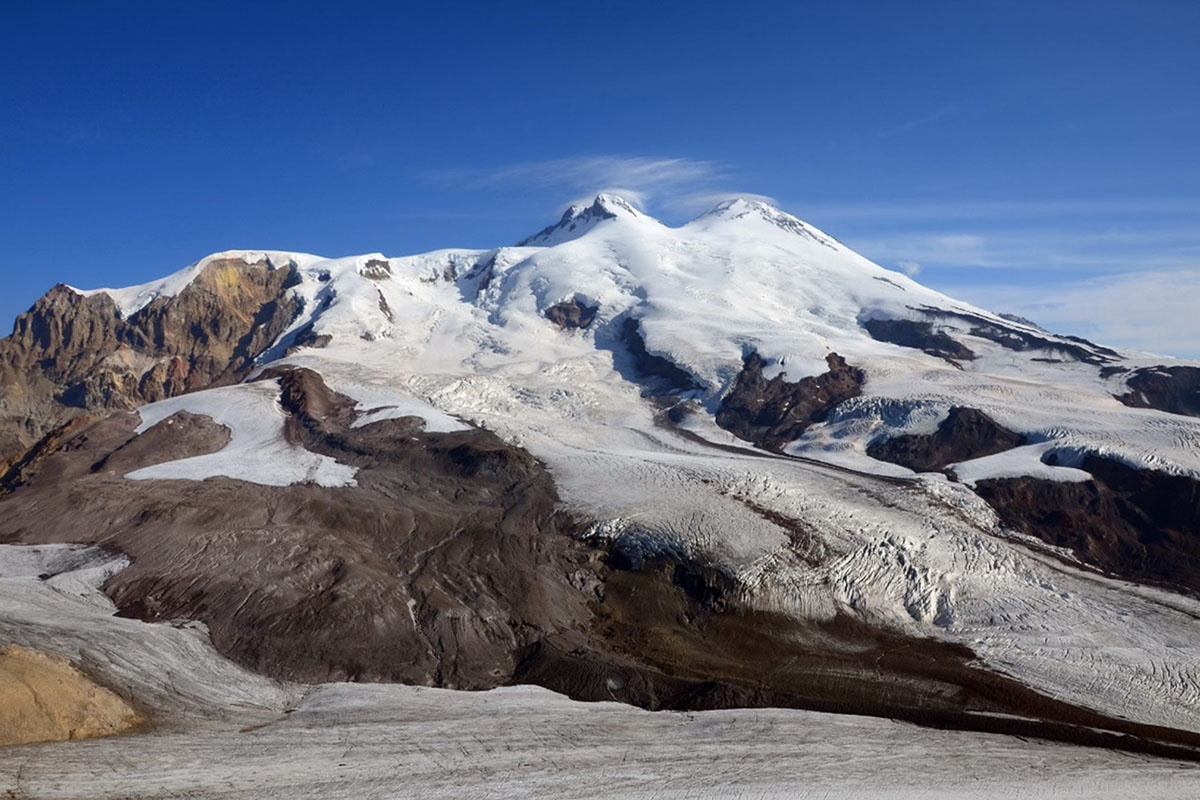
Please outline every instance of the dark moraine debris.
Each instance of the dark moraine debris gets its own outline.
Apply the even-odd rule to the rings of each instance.
[[[867,454],[873,458],[901,465],[917,472],[939,471],[951,464],[998,453],[1023,445],[1024,437],[1003,427],[979,410],[966,407],[953,407],[933,434],[905,434],[877,440],[868,445]]]
[[[572,533],[575,525],[557,510],[558,497],[547,469],[530,454],[481,429],[427,434],[410,420],[388,420],[353,429],[354,401],[330,390],[315,371],[275,369],[264,376],[280,381],[289,439],[358,468],[357,486],[331,488],[309,485],[273,487],[222,478],[199,481],[129,481],[124,474],[162,460],[163,449],[174,444],[173,459],[212,451],[224,444],[223,429],[186,419],[134,437],[138,416],[128,412],[63,431],[10,471],[0,502],[0,542],[99,542],[130,555],[132,565],[113,576],[104,587],[122,614],[153,621],[187,618],[206,622],[217,650],[253,670],[282,679],[394,681],[468,689],[490,688],[508,683],[523,653],[539,639],[556,631],[586,628],[591,615],[583,580],[591,553]]]
[[[861,369],[848,365],[836,352],[827,355],[828,372],[791,383],[781,374],[768,381],[762,373],[766,362],[755,351],[744,357],[743,368],[736,378],[733,388],[722,401],[716,415],[717,424],[741,438],[768,450],[779,452],[814,423],[824,420],[831,409],[843,401],[860,395],[865,376]]]
[[[546,309],[545,314],[546,318],[564,330],[588,328],[593,322],[598,311],[598,306],[585,304],[576,297],[569,300],[560,302]]]
[[[1156,366],[1136,369],[1126,380],[1126,386],[1130,391],[1116,398],[1129,407],[1150,408],[1181,415],[1200,416],[1200,367],[1188,366]]]
[[[693,376],[668,359],[648,352],[640,327],[640,322],[632,317],[627,317],[622,323],[620,331],[620,340],[627,348],[633,359],[633,366],[637,376],[640,380],[654,384],[654,388],[669,392],[685,392],[701,388]]]
[[[563,633],[546,637],[528,650],[514,674],[515,682],[537,684],[583,701],[618,701],[654,710],[695,710],[776,707],[883,716],[936,727],[987,731],[1200,759],[1200,734],[1131,723],[1092,712],[1043,696],[1014,680],[982,668],[969,647],[940,641],[902,636],[843,614],[827,621],[803,620],[742,605],[742,589],[734,578],[672,547],[648,547],[618,539],[597,567],[598,583],[591,606],[595,616],[588,634]]]
[[[900,319],[870,319],[861,324],[874,339],[906,347],[918,349],[930,355],[953,362],[977,358],[975,353],[943,331],[935,331],[931,322]]]
[[[1136,469],[1108,458],[1086,455],[1080,467],[1094,477],[1086,482],[1060,482],[1026,477],[980,480],[975,491],[995,509],[1004,524],[1057,546],[1070,548],[1081,560],[1122,578],[1163,584],[1200,594],[1200,480],[1157,471]]]

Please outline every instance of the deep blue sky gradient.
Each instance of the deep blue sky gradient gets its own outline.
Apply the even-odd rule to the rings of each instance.
[[[698,209],[696,195],[733,191],[762,193],[888,267],[907,268],[932,286],[1028,311],[1038,290],[1059,291],[1139,273],[1191,276],[1200,266],[1200,2],[1162,0],[1134,2],[606,2],[600,3],[45,3],[6,4],[0,28],[0,318],[10,319],[58,280],[85,287],[136,283],[167,274],[212,251],[234,248],[286,249],[338,255],[375,251],[396,255],[449,246],[488,247],[511,242],[549,222],[564,202],[611,183],[605,170],[644,193],[648,211],[674,224]],[[1078,333],[1104,334],[1105,319],[1064,321],[1061,308],[1042,311]]]

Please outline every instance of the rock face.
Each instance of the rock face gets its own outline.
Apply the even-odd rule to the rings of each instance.
[[[828,372],[792,383],[787,382],[781,374],[769,380],[763,376],[764,360],[755,352],[746,356],[733,388],[724,398],[716,416],[717,424],[744,439],[766,449],[778,452],[801,435],[809,426],[824,419],[834,406],[861,393],[864,376],[862,371],[846,364],[845,360],[834,352],[827,356]]]
[[[581,302],[577,297],[570,300],[561,302],[548,308],[545,313],[547,319],[565,330],[587,328],[594,320],[599,307]]]
[[[985,414],[973,408],[953,407],[934,434],[897,436],[872,442],[866,449],[870,457],[904,466],[917,472],[930,472],[943,470],[948,465],[1005,451],[1021,445],[1024,440],[1022,436],[1001,426]]]
[[[976,357],[974,352],[944,332],[935,331],[931,322],[900,319],[871,319],[863,322],[863,327],[874,339],[906,347],[919,349],[928,354],[953,362],[961,360],[971,360]]]
[[[65,659],[14,645],[0,647],[0,746],[103,737],[124,732],[144,722],[142,716],[118,695],[94,682]]]
[[[240,259],[212,260],[191,283],[175,297],[160,297],[123,320],[113,300],[103,293],[86,296],[59,284],[16,320],[12,336],[0,341],[0,466],[52,429],[80,414],[122,410],[190,391],[237,380],[247,372],[256,358],[286,329],[299,312],[299,303],[286,292],[296,280],[293,266],[277,267],[264,260],[249,265]]]
[[[1151,408],[1171,413],[1192,416],[1200,416],[1200,368],[1189,366],[1157,366],[1137,369],[1126,379],[1127,393],[1117,396],[1118,400],[1129,407]]]
[[[592,606],[595,616],[589,638],[547,637],[527,654],[514,680],[544,686],[578,700],[624,702],[650,709],[689,710],[775,707],[885,716],[930,726],[980,730],[1199,759],[1200,734],[1136,724],[1094,713],[1041,695],[1012,679],[980,668],[969,648],[895,634],[846,616],[810,623],[740,605],[738,585],[719,572],[671,551],[632,559],[617,544],[600,567],[601,588]]]
[[[1133,468],[1109,459],[1088,455],[1079,466],[1093,475],[1093,480],[1079,483],[1041,480],[1025,477],[977,481],[976,492],[996,510],[1004,524],[1055,545],[1070,548],[1083,561],[1123,578],[1161,583],[1200,594],[1200,481],[1193,478]]]

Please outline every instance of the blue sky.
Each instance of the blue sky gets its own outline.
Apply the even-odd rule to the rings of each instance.
[[[85,287],[141,282],[173,271],[210,252],[233,248],[287,249],[337,255],[376,251],[396,255],[449,246],[489,247],[514,241],[546,224],[566,202],[599,189],[626,189],[666,222],[682,222],[723,192],[761,193],[884,265],[982,305],[1023,314],[1056,329],[1184,357],[1200,352],[1200,170],[1200,2],[1044,2],[653,3],[607,0],[603,3],[305,4],[220,3],[9,3],[0,30],[0,187],[0,317],[10,320],[58,280]]]

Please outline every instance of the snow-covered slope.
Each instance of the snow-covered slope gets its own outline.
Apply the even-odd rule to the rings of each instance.
[[[1054,334],[947,297],[870,262],[808,224],[757,200],[728,200],[681,228],[668,228],[617,197],[600,195],[590,207],[571,207],[561,222],[515,246],[486,251],[446,250],[394,259],[375,254],[330,260],[300,253],[218,253],[160,282],[107,292],[127,316],[156,297],[177,294],[212,259],[234,257],[297,267],[302,280],[294,289],[305,310],[261,361],[278,359],[299,330],[331,338],[329,355],[335,359],[387,364],[388,375],[476,379],[524,364],[563,369],[575,359],[620,362],[621,322],[635,318],[648,353],[664,357],[690,374],[698,389],[690,395],[711,413],[729,390],[748,352],[755,351],[767,361],[766,378],[781,375],[791,382],[826,371],[825,356],[834,351],[867,374],[863,395],[839,407],[828,424],[817,426],[790,448],[793,452],[868,469],[889,469],[864,457],[863,446],[879,435],[930,430],[953,405],[975,406],[1039,446],[971,468],[971,475],[1012,474],[1057,475],[1038,460],[1050,451],[1069,456],[1090,450],[1170,472],[1200,475],[1200,429],[1195,421],[1126,407],[1112,398],[1120,383],[1103,369],[1163,362],[1144,354],[1126,354]],[[863,325],[873,320],[929,321],[976,357],[952,360],[873,338]],[[588,329],[565,333],[546,320],[546,309],[571,299],[598,309]],[[996,342],[996,336],[1027,338],[1015,348]]]
[[[365,409],[413,409],[432,426],[472,422],[525,447],[549,465],[568,509],[599,522],[595,532],[615,536],[633,531],[677,543],[732,570],[758,607],[816,620],[849,614],[908,633],[969,645],[986,664],[1059,698],[1120,716],[1200,731],[1200,640],[1193,634],[1200,607],[1190,597],[1124,583],[1072,565],[1070,555],[1003,528],[996,514],[968,485],[991,477],[1020,476],[1075,482],[1090,477],[1080,468],[1087,453],[1174,475],[1200,476],[1200,420],[1118,403],[1122,371],[1163,361],[1053,334],[947,297],[861,257],[818,229],[758,200],[729,200],[681,228],[666,227],[617,198],[602,196],[516,246],[483,251],[448,250],[391,259],[378,254],[336,259],[269,253],[270,264],[295,266],[303,312],[257,362],[310,367]],[[793,458],[757,451],[714,423],[752,352],[765,361],[764,377],[796,382],[825,372],[832,352],[864,373],[861,394],[843,401],[785,449]],[[866,447],[881,437],[929,433],[962,405],[978,410],[1024,439],[1025,445],[959,466],[963,483],[869,458]],[[127,315],[154,297],[180,292],[204,261],[160,283],[108,292]],[[281,453],[272,447],[238,447],[238,477],[270,474]],[[687,378],[667,386],[639,365],[633,335],[649,356],[667,360]],[[171,407],[213,416],[214,391],[173,399]],[[799,551],[784,519],[803,521],[821,558]],[[564,303],[589,312],[587,324],[558,326],[550,317]],[[665,419],[662,404],[646,396],[667,394],[679,413]]]

